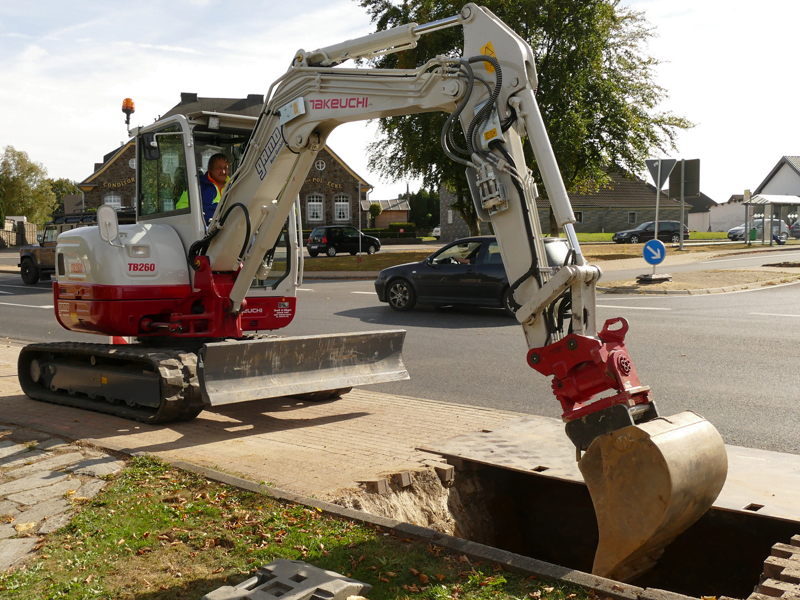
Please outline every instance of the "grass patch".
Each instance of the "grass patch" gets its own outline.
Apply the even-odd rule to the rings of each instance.
[[[0,575],[0,596],[22,600],[111,598],[116,599],[198,599],[215,588],[240,583],[261,566],[277,558],[298,559],[372,584],[371,600],[419,599],[430,600],[584,600],[593,596],[585,590],[557,582],[548,582],[504,572],[499,566],[474,562],[436,547],[397,538],[378,528],[327,516],[316,510],[212,482],[193,474],[177,470],[153,457],[133,458],[128,468],[116,477],[110,487],[84,506],[67,527],[47,537],[26,567]]]
[[[341,256],[329,257],[321,255],[315,258],[304,257],[304,271],[378,271],[392,266],[412,262],[418,262],[430,256],[435,249],[421,250],[377,253],[373,255],[363,254],[359,263],[359,256]]]

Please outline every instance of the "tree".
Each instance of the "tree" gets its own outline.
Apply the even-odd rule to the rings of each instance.
[[[655,150],[674,149],[677,131],[693,126],[687,119],[657,109],[667,92],[654,81],[654,68],[660,63],[646,53],[646,42],[655,34],[641,12],[619,5],[619,0],[486,0],[481,3],[516,30],[533,47],[539,79],[537,98],[568,192],[591,192],[610,184],[609,171],[644,172],[644,160]],[[379,121],[379,140],[369,145],[370,166],[393,178],[422,177],[425,186],[437,189],[443,184],[457,196],[453,208],[459,211],[473,233],[479,233],[462,166],[454,164],[439,147],[439,134],[446,117],[439,112],[387,118]],[[359,0],[380,31],[412,21],[424,23],[459,13],[462,0],[408,0],[398,7],[384,0]],[[464,40],[460,28],[452,28],[421,37],[415,49],[378,58],[374,65],[385,68],[412,68],[439,54],[456,55]],[[528,161],[541,190],[545,194],[533,156]],[[551,231],[556,226],[551,217]]]
[[[409,221],[413,222],[420,228],[424,229],[429,228],[438,223],[439,217],[439,195],[434,191],[429,192],[425,189],[421,189],[417,192],[409,195],[409,200],[410,210]]]
[[[31,160],[26,152],[16,150],[11,146],[6,146],[0,162],[0,200],[3,205],[5,215],[17,215],[26,216],[29,221],[39,224],[43,224],[48,220],[56,205],[56,198],[47,179],[47,172],[44,166]]]
[[[64,196],[75,194],[80,194],[80,190],[77,185],[77,182],[66,178],[61,178],[57,179],[48,179],[52,190],[56,197],[57,205],[54,211],[61,212],[65,212],[64,201]]]
[[[377,217],[382,213],[382,209],[379,203],[372,203],[369,207],[369,213],[372,219],[372,226],[375,227],[375,222]]]

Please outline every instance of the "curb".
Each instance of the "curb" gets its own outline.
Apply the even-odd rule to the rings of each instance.
[[[741,284],[719,288],[712,288],[685,290],[649,290],[641,286],[619,287],[597,287],[596,290],[600,292],[612,294],[631,294],[654,295],[702,295],[726,293],[743,290],[754,289],[758,289],[766,287],[776,287],[780,285],[786,285],[800,282],[800,275],[794,275],[792,280],[785,283],[763,282],[755,282],[747,284]]]
[[[470,558],[501,565],[512,572],[562,581],[595,591],[599,595],[617,600],[693,600],[688,596],[656,588],[642,588],[553,564],[445,534],[424,527],[379,516],[255,483],[239,477],[181,460],[170,461],[162,459],[173,467],[194,473],[214,481],[277,499],[315,508],[334,517],[351,520],[383,528],[396,535],[440,547],[466,555]],[[148,452],[136,451],[92,439],[83,439],[79,442],[130,456],[147,456]]]

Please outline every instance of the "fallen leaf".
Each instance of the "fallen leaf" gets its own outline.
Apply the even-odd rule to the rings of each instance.
[[[539,590],[532,592],[529,595],[530,597],[539,600],[537,599],[541,598],[541,591],[537,591]]]
[[[423,573],[420,573],[419,576],[420,581],[424,584],[428,584],[429,583],[429,579],[427,575]]]
[[[35,522],[30,522],[28,523],[22,523],[14,525],[14,529],[19,533],[30,530],[34,528],[36,524]]]
[[[125,539],[123,538],[121,539],[117,542],[117,544],[118,546],[123,544],[125,543]]]
[[[211,572],[213,573],[211,574],[217,574],[223,571],[224,569],[224,567],[220,567]]]
[[[543,588],[545,592],[549,593],[553,592],[555,588],[547,586]]]
[[[143,539],[145,539],[149,537],[150,533],[151,532],[147,531],[142,535]]]
[[[420,590],[415,584],[407,585],[403,584],[401,587],[406,590],[412,592],[416,593],[420,592]]]
[[[446,577],[445,575],[437,573],[436,575],[435,573],[436,578],[440,581],[443,581]]]
[[[383,582],[388,583],[390,583],[390,579],[389,579],[385,577],[379,577],[378,579]]]
[[[409,570],[412,574],[416,576],[419,575],[419,571],[413,568],[409,568]]]
[[[95,577],[93,576],[95,575],[91,574],[84,580],[84,584],[88,585],[92,580]]]
[[[397,573],[393,572],[388,572],[385,574],[389,577],[396,577],[397,575]]]

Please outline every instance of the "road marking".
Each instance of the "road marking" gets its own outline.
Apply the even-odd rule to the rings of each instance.
[[[0,305],[14,306],[21,307],[32,308],[36,308],[53,309],[55,305],[32,305],[20,304],[14,303],[0,302]]]
[[[640,307],[630,306],[608,305],[597,305],[598,308],[611,308],[618,309],[641,310],[657,310],[668,311],[672,310],[671,308],[651,307]]]
[[[8,292],[0,290],[0,294],[4,294],[13,295],[13,293],[12,292]]]
[[[307,288],[296,288],[297,291],[309,291],[313,292],[314,290],[315,289]]]
[[[783,314],[775,313],[765,313],[753,312],[747,314],[752,315],[763,316],[778,317],[800,318],[800,315]]]
[[[362,291],[353,291],[352,294],[375,294],[375,292],[369,291],[370,292]]]
[[[0,287],[9,287],[23,289],[31,290],[35,290],[40,289],[50,291],[52,290],[51,286],[46,287],[42,286],[24,286],[20,285],[4,284],[0,283]]]

